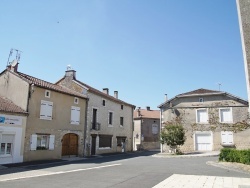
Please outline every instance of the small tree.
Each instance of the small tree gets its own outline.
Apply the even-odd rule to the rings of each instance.
[[[162,144],[167,144],[170,148],[172,152],[173,150],[175,154],[177,149],[178,152],[178,147],[184,144],[186,139],[185,132],[185,131],[182,125],[178,124],[171,124],[166,126],[165,126],[162,131],[160,137],[161,140],[160,140]]]

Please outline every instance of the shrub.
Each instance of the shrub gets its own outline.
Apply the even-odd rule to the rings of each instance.
[[[250,149],[246,150],[238,150],[234,149],[222,148],[219,157],[219,161],[234,162],[236,162],[246,164],[250,164]]]

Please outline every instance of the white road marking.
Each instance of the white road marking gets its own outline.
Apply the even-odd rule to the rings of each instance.
[[[122,164],[112,164],[110,165],[100,166],[88,168],[82,169],[78,169],[66,171],[50,172],[45,172],[41,174],[33,174],[37,172],[39,173],[39,170],[30,171],[26,173],[24,172],[17,173],[13,174],[5,175],[0,176],[0,182],[16,180],[23,179],[31,178],[36,177],[46,176],[53,175],[69,173],[74,172],[90,170],[97,169],[105,168],[109,167],[118,166]],[[10,177],[13,176],[15,177]],[[5,177],[7,178],[4,178]]]

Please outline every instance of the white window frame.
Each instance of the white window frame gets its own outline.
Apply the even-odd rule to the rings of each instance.
[[[79,99],[80,98],[76,97],[74,99],[74,104],[78,104],[79,103]]]
[[[234,145],[234,137],[233,139],[234,136],[232,131],[221,131],[221,145]]]
[[[53,110],[53,102],[49,101],[47,101],[41,100],[40,113],[40,119],[48,120],[52,120]]]
[[[233,116],[232,111],[232,107],[228,107],[230,108],[219,108],[219,119],[220,123],[233,123]],[[230,115],[231,117],[230,116],[231,120],[229,121],[222,121],[221,110],[225,110],[223,109],[229,109],[230,111]]]
[[[108,125],[109,127],[113,127],[114,121],[114,112],[112,111],[108,111]],[[110,113],[112,113],[112,117],[111,124],[110,123]]]
[[[46,98],[50,98],[50,96],[51,92],[49,90],[45,90],[45,96]],[[48,95],[47,96],[47,94],[48,94]]]
[[[55,146],[55,135],[41,134],[32,134],[30,138],[30,150],[33,151],[37,150],[37,141],[38,137],[44,136],[48,137],[47,140],[48,138],[47,142],[49,143],[46,143],[47,147],[46,145],[46,150],[54,150]]]
[[[0,157],[5,157],[12,156],[13,151],[13,147],[15,136],[15,134],[0,134],[0,149],[1,149],[3,143],[4,145],[4,153],[2,154],[0,154]],[[8,144],[10,144],[10,153],[7,153]],[[8,137],[6,138],[4,139],[6,140],[3,139],[5,135],[6,136]]]
[[[203,124],[208,124],[208,110],[205,108],[199,108],[201,109],[196,109],[196,123]],[[198,117],[198,111],[206,111],[207,118],[206,116],[206,118],[207,120],[203,122],[197,121],[201,118]]]
[[[72,106],[71,107],[71,119],[70,123],[75,125],[79,125],[80,123],[80,107]]]

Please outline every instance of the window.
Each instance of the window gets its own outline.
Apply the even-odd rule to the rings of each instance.
[[[80,107],[78,107],[72,106],[71,109],[71,124],[74,124],[79,125],[80,123]]]
[[[101,105],[106,106],[106,102],[103,98],[102,103],[103,104]]]
[[[113,112],[109,112],[108,120],[108,124],[111,125],[113,124]]]
[[[124,124],[124,118],[122,117],[120,117],[120,126],[123,126]]]
[[[99,138],[99,148],[111,148],[112,146],[112,136],[110,135],[100,135]]]
[[[221,134],[221,141],[222,145],[233,145],[233,132],[229,131],[222,131]]]
[[[199,98],[199,102],[204,102],[204,99],[203,98]]]
[[[40,116],[40,119],[51,120],[52,120],[52,116],[53,102],[41,100]]]
[[[12,155],[12,150],[14,138],[14,135],[8,134],[3,134],[2,137],[0,144],[1,144],[0,147],[0,156]]]
[[[223,109],[219,109],[220,121],[222,123],[232,123],[232,112],[231,108],[221,108]]]
[[[30,142],[30,146],[31,150],[54,150],[54,147],[55,135],[41,134],[33,134],[32,136],[31,134]]]
[[[117,137],[117,146],[118,146],[122,147],[125,143],[126,141],[126,137]]]
[[[158,125],[154,123],[153,125],[152,123],[152,134],[158,134]]]
[[[74,99],[74,103],[77,104],[79,103],[79,100],[76,96]]]
[[[121,110],[123,110],[123,105],[121,105]]]
[[[46,90],[45,92],[45,96],[46,98],[50,98],[50,91]]]
[[[96,130],[97,124],[97,109],[93,108],[92,115],[92,129]]]
[[[208,123],[208,119],[207,110],[205,109],[197,109],[196,120],[197,123]]]

